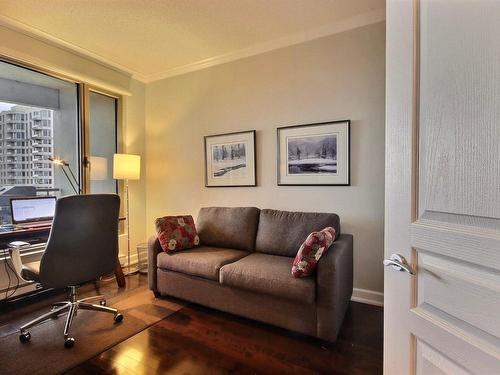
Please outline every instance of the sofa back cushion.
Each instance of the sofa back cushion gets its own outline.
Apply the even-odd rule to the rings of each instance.
[[[196,224],[197,231],[202,245],[209,246],[220,247],[250,251],[254,251],[255,247],[255,240],[257,231],[260,209],[252,207],[237,207],[233,208],[225,207],[207,207],[200,210]]]
[[[337,238],[340,234],[340,220],[337,214],[329,213],[317,213],[293,212],[265,209],[260,211],[260,216],[256,240],[255,249],[258,252],[269,254],[295,257],[300,247],[312,231],[319,231],[326,227],[332,227],[335,229]]]

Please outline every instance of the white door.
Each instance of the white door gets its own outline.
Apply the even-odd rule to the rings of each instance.
[[[385,258],[394,253],[400,254],[416,275],[389,266],[385,267],[385,305],[384,374],[500,374],[500,0],[387,0],[386,180]]]

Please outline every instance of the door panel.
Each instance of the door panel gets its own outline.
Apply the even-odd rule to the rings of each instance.
[[[470,375],[471,373],[461,367],[456,363],[452,361],[440,352],[420,340],[417,340],[417,356],[418,360],[417,365],[417,375],[444,375],[448,374],[463,375]]]
[[[500,48],[500,1],[463,1],[417,0],[412,2],[391,1],[387,2],[387,34],[386,257],[395,252],[402,254],[413,266],[416,276],[385,269],[385,332],[384,369],[387,374],[415,373],[420,374],[500,374]],[[412,73],[395,63],[413,66]],[[411,47],[402,43],[411,37]]]
[[[420,163],[419,182],[419,214],[430,211],[491,218],[498,220],[500,216],[500,148],[498,143],[500,134],[500,1],[460,1],[426,0],[420,2],[420,83],[419,159]]]
[[[418,266],[419,270],[418,279],[418,299],[417,306],[431,313],[436,310],[440,310],[443,314],[461,320],[462,325],[470,325],[470,332],[478,336],[491,335],[491,339],[500,337],[500,321],[497,317],[500,304],[500,274],[446,257],[437,256],[433,254],[419,251]],[[500,341],[496,340],[496,344],[500,346]]]

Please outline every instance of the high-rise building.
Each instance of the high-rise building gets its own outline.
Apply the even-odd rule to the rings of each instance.
[[[0,112],[0,185],[33,186],[40,188],[54,188],[54,166],[47,158],[53,155],[54,142],[53,137],[53,110],[19,106],[15,106],[8,110]]]

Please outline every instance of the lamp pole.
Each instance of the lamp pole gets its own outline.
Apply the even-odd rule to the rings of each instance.
[[[131,255],[130,246],[130,218],[129,197],[129,180],[125,179],[126,200],[127,224],[127,269],[126,276],[136,274],[139,270],[138,266],[136,270],[131,270],[130,253]]]

